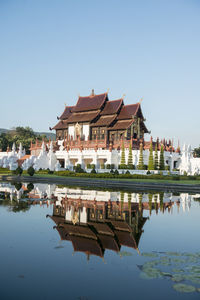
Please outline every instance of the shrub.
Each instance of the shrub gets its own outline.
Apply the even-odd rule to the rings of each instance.
[[[188,179],[191,180],[196,180],[197,179],[196,176],[188,176]]]
[[[125,174],[127,174],[127,175],[131,173],[127,170]]]
[[[180,178],[179,176],[173,176],[172,179],[173,180],[177,181],[181,179]]]
[[[115,169],[114,174],[115,175],[119,175],[119,173],[117,169]]]
[[[94,169],[95,169],[96,165],[95,167],[95,164],[91,164],[91,168]]]
[[[77,164],[74,168],[75,173],[84,173],[84,170],[82,169],[80,164]]]
[[[128,160],[128,165],[132,165],[133,163],[132,150],[132,144],[130,141],[129,147]]]
[[[114,166],[116,165],[112,164],[110,165],[111,169],[114,169],[116,167]]]
[[[54,171],[48,170],[48,174],[54,174]]]
[[[158,154],[157,143],[155,146],[154,162],[154,170],[158,170],[159,165],[158,162]]]
[[[150,170],[148,170],[146,174],[149,175],[151,174]]]
[[[164,155],[164,148],[162,143],[161,147],[160,154],[159,169],[161,170],[165,170],[165,166]]]
[[[125,151],[124,142],[122,143],[121,156],[121,160],[120,164],[123,165],[126,163],[125,160]]]
[[[119,169],[127,169],[127,165],[125,164],[120,164],[119,167]]]
[[[109,164],[107,164],[106,167],[106,169],[111,169],[111,165]]]
[[[15,174],[21,176],[22,172],[23,174],[23,169],[22,168],[18,166],[19,167],[15,170]]]
[[[148,166],[148,170],[154,170],[154,164],[153,153],[153,149],[152,140],[151,142],[149,152],[149,159]]]
[[[35,169],[31,166],[27,169],[27,173],[31,176],[33,176],[35,172]]]
[[[95,168],[92,168],[91,173],[92,174],[96,174],[96,172]]]
[[[127,168],[131,170],[135,169],[135,166],[133,164],[129,164],[128,163]]]
[[[91,164],[87,164],[87,169],[91,169]]]
[[[170,166],[168,165],[166,165],[165,168],[166,171],[169,171],[170,170]]]
[[[140,170],[144,170],[143,154],[143,145],[144,144],[140,143],[140,149],[139,158],[138,169]]]

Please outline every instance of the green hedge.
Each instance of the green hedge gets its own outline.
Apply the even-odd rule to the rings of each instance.
[[[0,168],[0,174],[8,173],[10,174],[13,172],[11,171],[7,168]]]
[[[100,173],[76,173],[72,171],[55,171],[54,174],[60,176],[80,177],[91,178],[109,178],[128,179],[143,179],[162,180],[172,180],[176,181],[183,180],[200,180],[200,176],[186,176],[172,175],[168,175],[164,176],[160,174],[153,174],[147,175],[133,174],[132,176],[128,170],[127,171],[125,174],[117,174],[117,172],[112,169],[111,168],[112,172]]]

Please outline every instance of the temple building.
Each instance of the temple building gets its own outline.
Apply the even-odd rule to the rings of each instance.
[[[7,168],[14,171],[19,166],[26,170],[32,165],[35,170],[44,169],[48,169],[52,171],[67,170],[73,171],[77,166],[90,173],[94,168],[97,173],[109,172],[108,169],[112,170],[117,169],[119,173],[125,173],[128,168],[130,174],[146,174],[150,156],[150,150],[153,151],[153,160],[157,155],[157,163],[160,159],[160,153],[162,148],[164,160],[162,168],[158,165],[154,170],[150,169],[152,173],[159,173],[160,169],[165,174],[183,174],[187,173],[189,175],[200,174],[200,159],[193,156],[191,147],[184,145],[181,152],[180,146],[175,147],[172,139],[167,140],[158,138],[154,140],[145,136],[150,133],[145,124],[145,119],[142,112],[141,102],[125,105],[123,97],[116,100],[109,100],[108,96],[108,92],[96,95],[93,89],[91,94],[85,97],[79,96],[76,105],[72,106],[66,106],[60,117],[57,117],[59,121],[54,127],[49,130],[56,130],[56,141],[46,141],[40,142],[36,139],[35,144],[31,142],[30,149],[30,155],[26,155],[21,144],[18,152],[13,144],[12,151],[0,152],[0,167]],[[142,156],[142,168],[138,166]]]
[[[79,96],[78,100],[75,106],[66,106],[64,111],[59,118],[59,121],[52,129],[56,130],[56,135],[57,139],[62,140],[62,139],[69,140],[93,141],[100,140],[108,142],[112,142],[119,141],[123,138],[127,140],[144,138],[144,133],[149,133],[145,125],[145,120],[143,116],[140,103],[125,105],[123,98],[110,101],[108,98],[108,93],[95,95],[93,89],[90,96],[83,97]]]

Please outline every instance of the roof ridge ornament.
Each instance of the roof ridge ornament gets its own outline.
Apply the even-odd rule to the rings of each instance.
[[[143,100],[143,97],[141,97],[139,101],[139,104],[141,104]]]
[[[125,92],[122,96],[122,99],[123,101],[126,95]]]
[[[93,88],[90,96],[95,96],[94,90]]]

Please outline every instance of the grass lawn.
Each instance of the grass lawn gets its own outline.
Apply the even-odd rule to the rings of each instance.
[[[156,183],[163,183],[180,184],[191,184],[200,185],[200,181],[198,180],[175,180],[153,179],[135,179],[111,178],[95,178],[80,177],[60,176],[52,174],[35,174],[34,177],[53,178],[69,178],[85,179],[92,180],[90,179],[99,180],[105,180],[120,181],[137,182]]]
[[[164,183],[173,184],[183,184],[200,185],[200,180],[174,180],[156,179],[142,179],[134,178],[136,179],[120,178],[104,178],[88,177],[62,176],[51,174],[36,174],[32,177],[43,178],[69,178],[69,179],[73,178],[79,179],[83,179],[92,180],[90,179],[97,180],[106,180],[119,181],[136,182],[153,183],[157,183],[166,184]],[[8,171],[9,172],[1,173],[0,172],[0,176],[7,175],[11,175],[12,177],[12,173]],[[24,174],[24,176],[28,176],[28,174]]]

